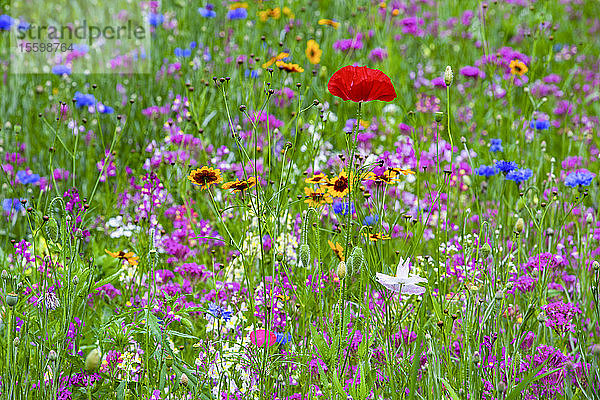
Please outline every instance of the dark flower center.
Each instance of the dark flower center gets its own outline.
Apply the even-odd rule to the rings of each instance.
[[[348,181],[346,177],[339,177],[334,184],[334,190],[339,191],[337,192],[342,192],[348,188]]]
[[[217,180],[216,175],[214,172],[210,171],[202,171],[200,172],[195,174],[194,179],[194,181],[198,183],[203,185]]]

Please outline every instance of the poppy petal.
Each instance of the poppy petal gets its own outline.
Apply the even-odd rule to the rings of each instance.
[[[276,334],[272,332],[263,329],[259,329],[254,331],[250,333],[250,340],[255,346],[262,347],[266,341],[266,346],[271,347],[276,343]]]
[[[330,93],[345,100],[350,100],[356,102],[363,102],[375,100],[386,101],[393,101],[397,96],[390,78],[382,71],[365,67],[345,66],[334,73],[328,83],[328,89]]]

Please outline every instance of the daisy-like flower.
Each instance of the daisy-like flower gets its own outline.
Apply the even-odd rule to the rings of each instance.
[[[296,72],[304,72],[304,69],[297,64],[290,63],[286,63],[282,61],[276,61],[276,66],[282,70],[284,70],[289,73]]]
[[[200,186],[202,190],[207,189],[213,184],[217,184],[223,181],[221,174],[221,170],[205,166],[201,168],[191,171],[188,178],[193,184]]]
[[[329,19],[320,19],[318,22],[319,25],[324,25],[333,27],[334,29],[338,29],[338,28],[340,24],[339,22]]]
[[[319,46],[319,45],[316,41],[311,39],[307,43],[307,47],[305,51],[305,53],[308,59],[311,64],[317,64],[319,63],[321,59],[322,51]]]
[[[369,240],[372,241],[385,240],[389,240],[390,238],[390,236],[386,235],[385,232],[379,232],[377,233],[372,233],[368,234]]]
[[[125,252],[121,250],[122,251],[116,252],[112,252],[106,249],[104,251],[112,257],[115,258],[122,260],[126,260],[130,265],[138,265],[138,261],[139,257],[135,256],[133,252]]]
[[[242,180],[242,181],[239,180],[228,182],[222,185],[223,190],[224,189],[231,189],[234,193],[241,192],[242,192],[247,189],[254,187],[256,184],[256,179],[255,177],[251,177],[246,180]]]
[[[334,243],[330,240],[328,240],[328,244],[340,261],[345,261],[344,254],[344,250],[342,246],[338,243]]]
[[[309,204],[309,206],[314,207],[325,204],[332,204],[333,200],[331,195],[326,188],[319,188],[315,190],[305,186],[304,190],[306,199],[305,202]]]
[[[385,170],[382,174],[378,175],[372,172],[368,173],[365,179],[366,180],[374,181],[376,183],[380,183],[393,184],[401,180],[397,177],[401,173],[405,175],[410,173],[415,174],[411,170],[391,169],[392,168]]]
[[[413,274],[409,275],[409,259],[400,258],[395,277],[380,273],[376,273],[376,278],[378,282],[388,289],[403,294],[417,294],[419,295],[424,293],[426,289],[416,284],[427,282],[427,279]]]
[[[333,197],[337,197],[342,198],[348,194],[349,190],[349,180],[347,175],[345,171],[342,171],[339,175],[332,179],[328,185],[329,187],[329,192]]]
[[[280,52],[277,56],[273,57],[263,64],[262,63],[262,68],[266,69],[276,62],[286,58],[289,57],[289,53],[285,52]]]
[[[521,61],[517,59],[510,61],[509,67],[512,75],[517,75],[522,76],[528,72],[528,68],[526,64],[525,64]]]
[[[311,184],[324,184],[329,183],[329,180],[324,173],[319,173],[318,174],[314,174],[311,178],[307,178],[304,182]]]

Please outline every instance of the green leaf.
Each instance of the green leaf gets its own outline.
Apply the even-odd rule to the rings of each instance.
[[[449,394],[452,399],[453,400],[460,400],[456,392],[450,383],[445,379],[441,377],[438,378],[441,380]]]
[[[343,396],[347,396],[347,395],[343,388],[335,370],[333,370],[331,376],[332,374],[332,378],[334,386],[337,392]]]
[[[318,333],[314,327],[310,324],[311,336],[313,342],[316,346],[320,353],[323,357],[323,359],[329,361],[331,356],[331,348],[326,342],[322,334]],[[335,339],[334,342],[335,344]]]
[[[418,333],[416,344],[411,371],[409,385],[409,400],[414,399],[415,395],[415,388],[417,373],[420,363],[420,351],[422,343],[423,335],[423,329],[421,328]]]
[[[124,380],[120,382],[116,390],[116,396],[117,400],[123,400],[125,395],[126,383],[126,381]]]
[[[96,283],[93,287],[93,289],[96,289],[102,286],[117,280],[121,272],[119,271],[116,272],[108,277],[105,278]]]

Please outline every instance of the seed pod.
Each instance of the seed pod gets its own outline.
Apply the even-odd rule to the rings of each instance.
[[[60,237],[59,229],[58,228],[58,224],[55,218],[51,217],[50,217],[44,226],[46,237],[49,240],[56,243],[59,241]]]
[[[189,379],[185,373],[182,373],[181,377],[180,378],[180,384],[185,387],[187,387],[188,383],[189,383]]]
[[[14,307],[18,302],[18,295],[13,293],[10,293],[6,295],[6,302],[9,307]]]
[[[490,255],[491,251],[492,250],[490,245],[486,242],[482,247],[481,245],[480,251],[481,259],[485,259]]]

